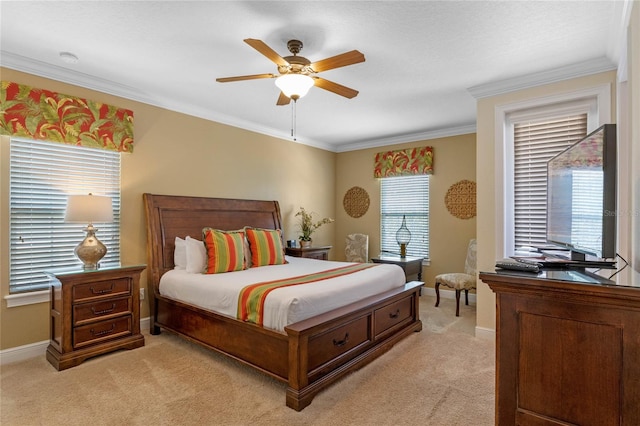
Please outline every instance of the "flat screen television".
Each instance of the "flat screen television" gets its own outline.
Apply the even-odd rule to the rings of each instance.
[[[600,259],[616,258],[616,124],[605,124],[548,161],[547,168],[547,223],[546,238],[549,243],[571,250],[571,259],[584,261],[587,254]]]

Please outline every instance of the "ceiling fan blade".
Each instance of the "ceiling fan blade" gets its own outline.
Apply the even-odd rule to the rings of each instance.
[[[257,74],[255,75],[250,75],[240,76],[221,78],[217,78],[216,81],[219,82],[230,82],[246,80],[258,79],[267,78],[275,78],[278,76],[274,74]]]
[[[290,64],[285,60],[277,53],[262,41],[257,39],[244,39],[244,41],[259,52],[265,56],[273,62],[280,66],[287,66]]]
[[[350,99],[358,95],[358,91],[336,83],[330,81],[319,77],[314,77],[314,85],[322,89],[332,92]]]
[[[316,72],[320,72],[325,71],[358,63],[366,61],[363,54],[357,50],[352,50],[352,51],[341,54],[328,58],[313,63],[309,66]]]
[[[279,99],[278,97],[277,104],[278,106],[287,105],[290,103],[291,99],[288,97],[282,92],[280,92]]]

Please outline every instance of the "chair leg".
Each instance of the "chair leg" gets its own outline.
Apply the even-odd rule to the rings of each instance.
[[[468,296],[469,290],[467,289],[463,290],[465,291],[465,305],[469,305]]]
[[[435,285],[436,298],[436,302],[435,307],[437,307],[439,306],[440,298],[439,288],[440,284],[439,282],[436,282]]]
[[[459,315],[459,306],[460,294],[461,290],[456,289],[456,317],[460,316]]]

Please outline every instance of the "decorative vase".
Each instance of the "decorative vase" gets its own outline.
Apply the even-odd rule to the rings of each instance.
[[[300,240],[301,249],[302,248],[309,248],[311,247],[312,241],[310,240]]]

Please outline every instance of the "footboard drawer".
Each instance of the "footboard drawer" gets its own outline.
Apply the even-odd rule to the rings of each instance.
[[[395,326],[412,319],[413,296],[409,296],[374,311],[375,337],[377,339],[379,338],[385,333]]]
[[[362,316],[337,328],[331,329],[323,333],[313,337],[309,341],[309,354],[308,367],[309,371],[313,371],[328,362],[333,361],[354,350],[363,344],[371,341],[370,320],[370,316]]]

